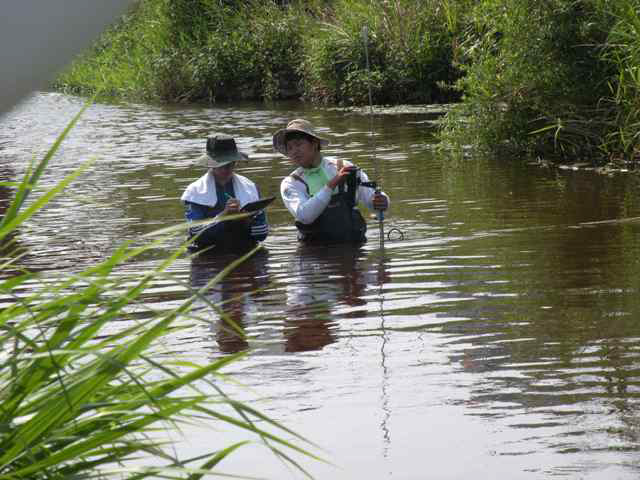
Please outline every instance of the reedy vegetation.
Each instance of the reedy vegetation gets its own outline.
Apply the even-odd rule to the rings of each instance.
[[[140,0],[134,12],[105,35],[97,46],[59,79],[58,87],[74,92],[100,92],[155,101],[216,101],[220,100],[302,98],[319,103],[359,106],[367,102],[367,84],[371,82],[375,104],[458,102],[444,121],[442,131],[443,146],[470,145],[493,154],[507,152],[525,157],[603,161],[637,161],[638,153],[640,65],[640,0],[412,0],[324,0],[303,1]],[[365,25],[369,31],[370,74],[366,69],[362,31]]]
[[[613,28],[626,20],[616,16],[606,2],[565,0],[522,0],[518,1],[494,0],[480,3],[470,11],[469,27],[461,43],[465,74],[457,85],[464,94],[464,101],[455,107],[446,120],[443,138],[458,146],[464,142],[494,153],[524,154],[528,157],[556,158],[586,160],[606,160],[616,153],[632,153],[633,149],[612,140],[623,127],[615,118],[618,109],[612,96],[612,90],[617,82],[616,76],[622,64],[612,59],[623,45],[614,45],[610,38]]]
[[[243,355],[224,356],[200,366],[162,348],[167,336],[198,321],[191,308],[196,300],[208,303],[205,293],[226,275],[242,258],[217,275],[207,284],[170,311],[141,313],[144,292],[156,279],[168,277],[167,268],[176,257],[184,252],[184,246],[146,272],[123,276],[120,267],[165,241],[169,231],[149,237],[146,245],[138,247],[125,244],[102,262],[83,271],[56,275],[51,273],[38,274],[17,268],[22,252],[12,237],[19,235],[18,229],[87,168],[87,164],[31,203],[26,201],[71,124],[42,161],[18,183],[3,182],[0,186],[16,188],[14,200],[0,220],[0,402],[0,479],[141,478],[187,478],[193,480],[212,474],[221,475],[220,461],[247,442],[243,441],[195,458],[178,458],[171,454],[165,430],[176,430],[179,425],[194,422],[223,423],[243,429],[262,442],[285,462],[303,471],[290,453],[314,456],[278,435],[303,440],[299,436],[265,416],[251,406],[229,398],[220,387],[226,378],[221,369]],[[148,459],[149,467],[136,467],[128,461],[142,458]],[[183,229],[168,229],[175,234]]]
[[[454,33],[461,26],[453,1],[403,1],[377,2],[345,0],[333,1],[320,0],[281,2],[268,1],[170,0],[140,0],[130,14],[105,34],[98,44],[58,79],[57,88],[77,93],[99,92],[154,101],[214,101],[218,100],[304,98],[327,103],[362,104],[367,95],[364,47],[361,32],[363,26],[369,26],[370,51],[376,101],[380,103],[406,101],[425,103],[450,99],[451,93],[446,87],[456,78],[457,71],[452,65]]]

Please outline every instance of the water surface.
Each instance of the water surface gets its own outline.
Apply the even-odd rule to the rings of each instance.
[[[369,219],[369,242],[361,248],[304,248],[298,245],[288,212],[279,200],[269,210],[270,233],[265,251],[246,262],[207,295],[212,302],[224,302],[223,312],[247,330],[246,341],[228,333],[219,315],[203,302],[197,306],[197,326],[172,337],[172,350],[200,361],[251,348],[252,355],[231,368],[245,387],[233,392],[258,404],[266,413],[321,445],[334,466],[303,462],[318,479],[389,478],[409,479],[530,478],[632,479],[639,475],[640,420],[636,411],[640,390],[640,295],[639,180],[635,174],[600,175],[591,171],[561,170],[523,164],[516,159],[453,160],[437,152],[433,143],[433,114],[412,110],[368,117],[358,114],[294,104],[159,108],[132,104],[91,106],[56,156],[44,177],[42,188],[53,185],[89,158],[96,163],[63,195],[19,232],[17,240],[31,251],[20,266],[36,270],[76,270],[100,260],[124,240],[143,242],[142,234],[182,221],[179,197],[186,185],[204,172],[192,163],[202,152],[206,136],[215,132],[233,135],[252,161],[239,171],[257,182],[263,195],[278,195],[280,180],[293,169],[287,160],[271,150],[271,134],[296,116],[310,119],[331,142],[325,153],[352,160],[380,182],[393,201],[384,226],[404,232],[380,246],[376,221]],[[83,103],[80,99],[56,94],[38,94],[0,120],[0,176],[16,180],[32,159],[41,157]],[[146,309],[159,311],[172,308],[194,288],[202,286],[229,262],[230,258],[180,258],[172,268],[173,280],[160,281],[143,297]],[[255,445],[240,451],[226,462],[224,471],[276,478],[294,477],[265,448]],[[207,427],[186,429],[177,450],[189,456],[241,438],[237,432],[221,432]],[[176,238],[125,269],[133,272],[151,268],[179,242]],[[7,190],[0,192],[0,206],[6,204]]]

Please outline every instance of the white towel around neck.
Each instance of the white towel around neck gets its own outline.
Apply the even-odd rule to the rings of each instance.
[[[191,183],[185,190],[181,197],[181,200],[212,207],[216,205],[217,197],[215,179],[209,170],[208,172],[197,180]],[[250,202],[257,200],[259,197],[257,187],[251,180],[241,175],[234,173],[232,178],[233,186],[236,198],[239,202],[241,207]]]

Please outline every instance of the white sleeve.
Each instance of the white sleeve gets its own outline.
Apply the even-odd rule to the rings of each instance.
[[[373,188],[367,187],[361,185],[358,187],[357,198],[357,202],[362,204],[366,206],[369,210],[373,210],[373,198],[375,191]],[[363,170],[359,170],[359,177],[361,182],[369,182],[369,179],[367,175]],[[387,198],[387,205],[390,206],[390,200],[387,194],[383,192],[379,192]]]
[[[286,207],[296,220],[304,224],[310,224],[318,218],[330,202],[332,194],[331,188],[325,186],[313,196],[309,196],[306,191],[306,186],[301,182],[287,175],[283,180],[281,184],[281,197]]]

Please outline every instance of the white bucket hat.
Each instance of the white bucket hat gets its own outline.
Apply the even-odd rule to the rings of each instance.
[[[325,146],[329,145],[329,141],[319,136],[309,121],[302,119],[294,119],[289,122],[286,128],[278,131],[273,135],[273,148],[280,153],[286,156],[286,134],[292,132],[300,132],[308,135],[318,140],[321,146]]]

